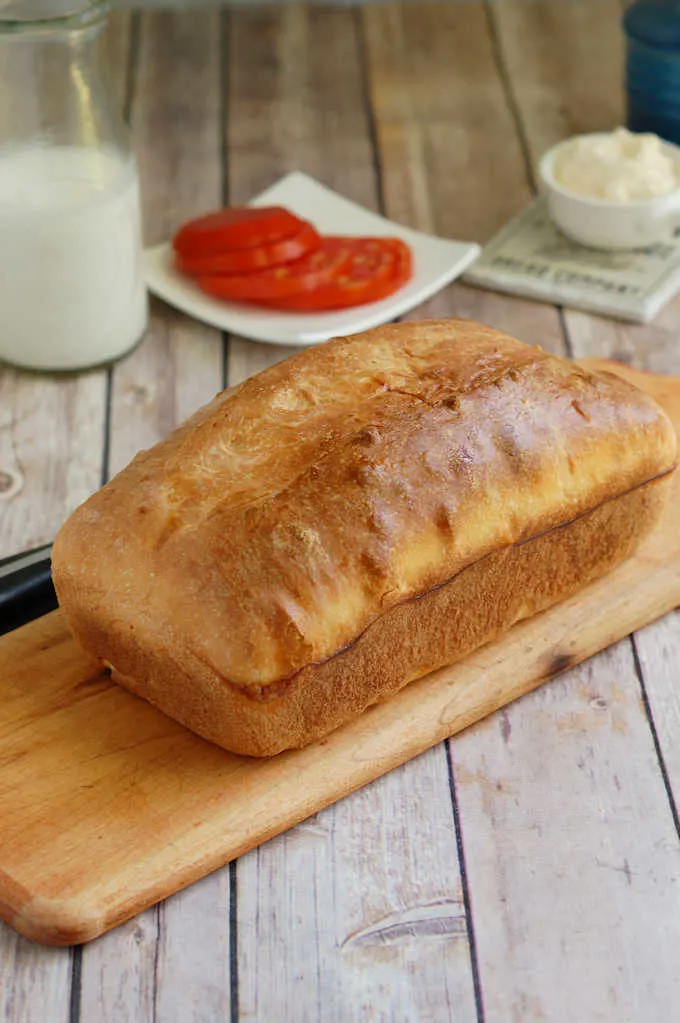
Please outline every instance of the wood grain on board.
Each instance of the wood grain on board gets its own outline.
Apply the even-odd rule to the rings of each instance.
[[[41,941],[59,944],[87,940],[380,775],[533,688],[569,664],[576,663],[668,610],[680,600],[680,536],[676,527],[680,490],[679,476],[663,521],[636,555],[602,579],[556,607],[515,627],[510,633],[455,665],[422,679],[315,745],[265,760],[238,757],[210,745],[111,682],[70,638],[59,611],[8,635],[0,642],[0,757],[5,765],[2,776],[3,828],[0,837],[0,914],[22,933]],[[680,432],[680,380],[626,372],[668,408]]]

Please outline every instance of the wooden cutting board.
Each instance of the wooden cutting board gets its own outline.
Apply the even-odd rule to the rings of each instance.
[[[427,676],[314,746],[263,761],[236,756],[207,743],[110,681],[74,643],[58,610],[0,639],[0,916],[28,937],[52,945],[87,941],[465,727],[680,604],[680,472],[664,520],[636,556],[570,600],[514,628],[509,634],[455,665]],[[680,378],[658,377],[599,362],[652,393],[671,415],[680,434]]]

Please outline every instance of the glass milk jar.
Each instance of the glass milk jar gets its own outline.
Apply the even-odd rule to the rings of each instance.
[[[33,370],[68,371],[111,362],[130,350],[141,338],[147,323],[147,297],[142,274],[138,177],[125,126],[98,68],[96,39],[107,19],[107,4],[70,0],[0,0],[0,360]]]

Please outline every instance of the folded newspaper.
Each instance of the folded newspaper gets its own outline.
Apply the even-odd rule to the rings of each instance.
[[[545,199],[540,197],[504,227],[486,246],[478,259],[464,276],[466,281],[492,289],[603,314],[633,322],[649,322],[680,288],[680,237],[671,237],[666,241],[641,249],[621,251],[603,251],[586,248],[564,237],[550,220]]]

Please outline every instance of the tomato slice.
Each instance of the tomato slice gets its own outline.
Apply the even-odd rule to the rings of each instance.
[[[192,220],[183,225],[174,236],[172,244],[176,252],[187,258],[194,256],[198,257],[227,250],[253,248],[270,244],[293,236],[301,230],[305,222],[283,207],[229,207]]]
[[[310,292],[324,284],[341,272],[352,256],[352,251],[345,238],[322,238],[319,247],[313,252],[291,263],[248,274],[212,275],[199,275],[197,282],[200,288],[207,293],[219,298],[235,301],[246,301],[266,304],[306,292]]]
[[[271,300],[267,304],[271,307],[287,311],[311,312],[347,308],[380,300],[394,293],[412,277],[412,254],[408,246],[398,238],[358,238],[344,240],[351,252],[350,258],[342,269],[330,279],[311,291]]]
[[[292,237],[253,248],[240,249],[199,255],[184,255],[176,252],[175,264],[181,272],[192,276],[219,274],[245,273],[257,271],[296,260],[316,250],[320,243],[320,237],[311,224],[303,224],[302,228]]]

